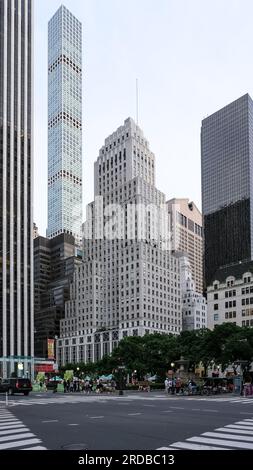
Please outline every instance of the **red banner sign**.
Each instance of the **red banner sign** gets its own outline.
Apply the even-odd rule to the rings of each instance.
[[[35,371],[38,372],[55,372],[53,366],[53,364],[38,364],[36,365],[35,366]]]

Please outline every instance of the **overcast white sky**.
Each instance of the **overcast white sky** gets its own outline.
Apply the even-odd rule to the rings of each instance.
[[[83,67],[84,71],[83,90],[84,113],[83,118],[83,160],[84,206],[93,199],[93,164],[106,137],[119,127],[128,116],[136,117],[135,97],[135,81],[138,76],[140,91],[139,122],[156,156],[156,185],[168,197],[188,197],[201,207],[200,125],[202,119],[245,93],[253,94],[253,30],[252,26],[253,10],[253,0],[65,0],[64,4],[83,24]],[[34,0],[35,6],[35,195],[34,220],[38,225],[41,236],[45,234],[47,223],[47,22],[62,3],[58,0]]]

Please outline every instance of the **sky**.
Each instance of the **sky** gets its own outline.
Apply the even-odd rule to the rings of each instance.
[[[253,63],[252,56],[253,32],[252,28],[253,0],[64,0],[35,0],[35,60],[34,77],[35,81],[34,152],[35,183],[34,188],[34,220],[38,226],[40,235],[45,235],[47,224],[47,22],[62,3],[83,23],[83,187],[84,215],[86,204],[93,200],[94,192],[93,170],[95,161],[106,137],[116,130],[130,116],[136,119],[136,77],[139,83],[139,123],[156,157],[156,187],[166,194],[167,199],[178,197],[193,200],[201,210],[201,167],[200,138],[201,120],[246,93],[253,94]]]

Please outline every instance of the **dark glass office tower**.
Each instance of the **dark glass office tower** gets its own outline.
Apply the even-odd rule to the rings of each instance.
[[[33,325],[33,248],[32,231],[33,227],[32,204],[32,176],[33,170],[32,153],[32,104],[32,84],[33,80],[32,71],[32,0],[0,0],[0,376],[8,376],[14,372],[27,376],[32,374],[34,350]]]
[[[246,94],[202,121],[201,138],[202,170],[202,209],[204,220],[205,254],[205,278],[206,286],[210,284],[218,268],[229,264],[252,259],[253,247],[252,231],[253,227],[253,199],[252,195],[253,187],[253,102],[250,96]]]

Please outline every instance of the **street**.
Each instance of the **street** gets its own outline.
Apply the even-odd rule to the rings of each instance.
[[[122,396],[73,394],[33,393],[28,397],[16,395],[9,398],[9,407],[5,408],[5,396],[0,394],[0,449],[43,449],[55,450],[59,449],[116,450],[195,449],[253,449],[253,399],[233,396],[196,397],[166,396],[163,391],[148,393],[129,393]]]

